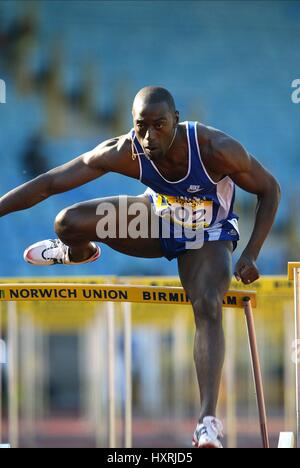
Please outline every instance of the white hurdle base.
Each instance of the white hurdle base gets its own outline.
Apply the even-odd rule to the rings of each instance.
[[[6,449],[11,448],[10,444],[0,444],[0,449]]]
[[[291,432],[283,432],[281,433],[280,434],[278,448],[283,449],[290,449],[295,448],[295,438],[293,433]]]

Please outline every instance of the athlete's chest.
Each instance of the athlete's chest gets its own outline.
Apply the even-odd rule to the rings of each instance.
[[[171,182],[175,182],[184,179],[188,175],[190,168],[190,164],[188,152],[184,152],[171,162],[153,163],[155,167],[158,171],[163,177],[165,179]]]
[[[185,178],[192,173],[193,169],[193,157],[190,155],[188,146],[183,145],[172,160],[173,161],[167,161],[157,162],[153,163],[155,167],[158,171],[163,177],[165,179],[171,182],[179,181]],[[211,160],[212,158],[206,152],[204,147],[202,150],[200,146],[201,158],[204,170],[212,180],[213,182],[217,183],[222,179],[223,175],[218,174],[211,169],[213,164]]]

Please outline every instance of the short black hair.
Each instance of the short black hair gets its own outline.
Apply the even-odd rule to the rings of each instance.
[[[150,104],[154,104],[163,102],[167,103],[168,106],[172,112],[176,112],[176,107],[174,99],[171,93],[166,89],[162,87],[152,86],[148,86],[141,89],[137,94],[134,100],[134,104],[137,99],[142,99],[146,103]]]

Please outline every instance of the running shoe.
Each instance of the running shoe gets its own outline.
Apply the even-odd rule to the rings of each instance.
[[[199,423],[194,434],[193,439],[193,447],[197,448],[214,449],[222,449],[223,447],[220,440],[223,436],[223,427],[222,422],[214,417],[204,417],[203,423]]]
[[[69,255],[69,247],[62,242],[61,240],[57,239],[51,239],[38,242],[32,245],[25,250],[24,255],[24,260],[28,263],[32,265],[41,266],[48,266],[58,264],[70,265],[74,265],[85,264],[93,262],[99,259],[101,255],[101,251],[100,247],[93,243],[92,244],[96,251],[90,258],[84,261],[80,262],[71,262]]]

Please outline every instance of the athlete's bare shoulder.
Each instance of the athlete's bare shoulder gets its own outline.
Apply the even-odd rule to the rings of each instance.
[[[204,163],[209,172],[217,176],[227,175],[245,169],[247,169],[250,163],[250,156],[241,143],[229,135],[213,127],[197,124],[197,132],[200,151]]]
[[[226,147],[230,144],[237,143],[233,138],[224,132],[211,126],[207,126],[201,123],[197,123],[197,128],[198,140],[200,147],[205,149],[209,147],[216,152],[224,147]]]
[[[122,174],[126,176],[138,179],[140,178],[140,168],[138,160],[134,160],[132,157],[132,143],[130,135],[127,134],[104,141],[93,150],[88,153],[88,163],[90,167],[94,167],[96,169],[101,168],[108,172],[114,172]]]

